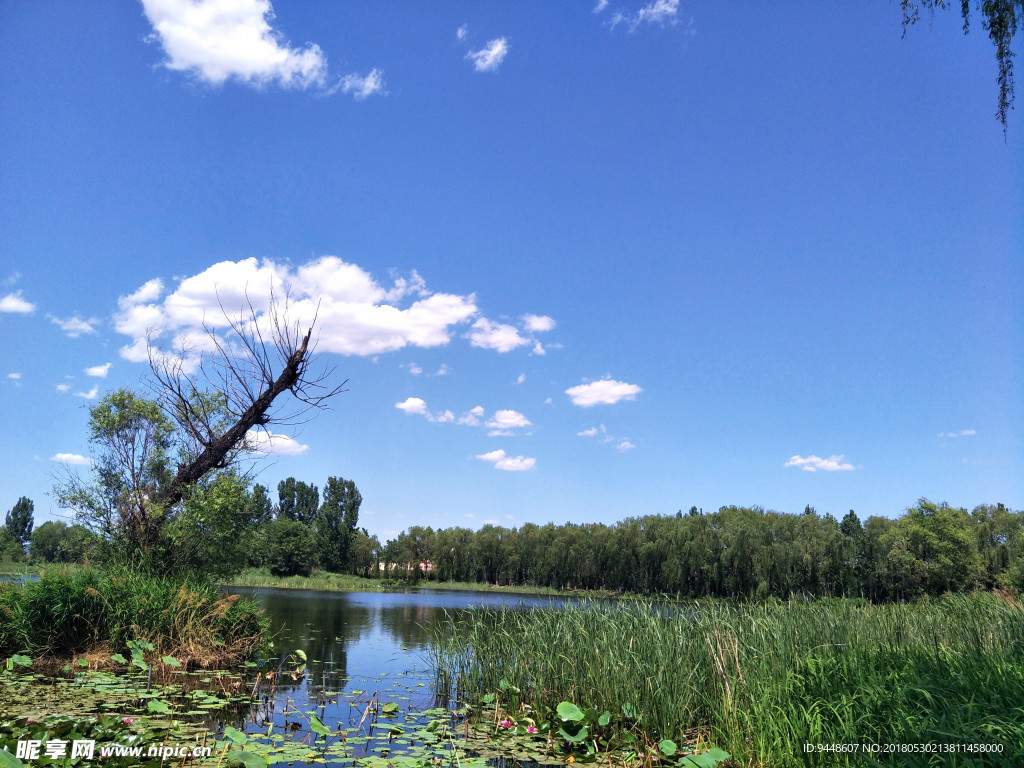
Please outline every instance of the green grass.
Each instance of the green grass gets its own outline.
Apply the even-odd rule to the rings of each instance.
[[[348,574],[339,574],[315,570],[309,577],[297,576],[280,577],[272,575],[268,568],[250,568],[227,580],[227,586],[265,587],[327,591],[372,592],[406,588],[441,590],[454,590],[500,593],[553,595],[563,594],[553,588],[522,586],[507,586],[499,587],[473,582],[441,582],[428,580],[408,581],[394,578],[382,579],[367,578]]]
[[[528,704],[539,717],[551,717],[559,700],[640,716],[637,725],[652,736],[724,747],[744,766],[876,765],[864,755],[804,754],[804,743],[1001,744],[1001,755],[898,755],[880,761],[890,765],[996,765],[1013,755],[1024,755],[1024,609],[988,594],[949,596],[919,604],[874,606],[854,599],[736,604],[703,600],[670,606],[639,603],[584,604],[564,609],[478,611],[438,628],[434,641],[439,682],[450,685],[461,699],[472,702],[490,692],[519,688],[520,694],[499,693],[508,712]]]
[[[242,660],[261,648],[269,622],[253,603],[234,596],[220,596],[217,589],[205,583],[124,570],[102,573],[89,569],[66,571],[51,568],[42,573],[39,579],[20,585],[0,584],[0,657],[15,654],[61,658],[102,650],[123,652],[131,639],[154,643],[157,651],[205,666]]]

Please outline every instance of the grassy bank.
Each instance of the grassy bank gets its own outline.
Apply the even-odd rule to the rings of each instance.
[[[204,666],[233,663],[245,659],[261,647],[269,622],[252,602],[234,596],[220,597],[216,588],[205,583],[128,571],[116,571],[104,574],[88,569],[66,572],[50,568],[37,579],[19,586],[0,584],[0,657],[18,653],[33,657],[65,658],[99,650],[123,652],[131,640],[152,643],[156,652]]]
[[[562,700],[609,712],[655,739],[668,738],[723,747],[743,766],[876,765],[866,754],[805,753],[803,744],[996,744],[1001,753],[880,755],[880,763],[895,765],[995,765],[1024,752],[1024,614],[1020,606],[989,594],[949,596],[913,605],[873,605],[851,600],[773,602],[742,605],[703,601],[656,607],[636,602],[525,611],[503,610],[480,611],[436,631],[436,663],[441,684],[450,684],[464,701],[476,702],[493,693],[510,717],[528,711],[534,719],[557,721],[555,709]]]
[[[496,586],[473,582],[441,582],[424,579],[414,580],[387,578],[377,579],[315,570],[311,576],[275,576],[266,568],[249,568],[228,580],[227,586],[264,587],[326,591],[367,592],[389,591],[397,589],[424,589],[499,593],[551,595],[562,594],[559,590],[542,587],[518,586]]]

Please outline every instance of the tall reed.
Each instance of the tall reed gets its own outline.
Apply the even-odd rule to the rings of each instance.
[[[106,647],[122,652],[130,639],[152,642],[160,652],[203,665],[240,660],[257,651],[263,643],[269,623],[253,602],[219,595],[217,589],[205,583],[124,570],[101,574],[88,569],[71,572],[52,570],[22,585],[0,585],[0,656],[23,652],[33,656],[65,657]]]
[[[740,604],[703,600],[674,605],[585,603],[562,608],[478,610],[436,629],[433,661],[441,681],[449,682],[465,701],[499,689],[502,678],[522,692],[508,696],[510,708],[526,704],[548,717],[561,699],[618,712],[631,709],[640,715],[639,725],[654,737],[701,739],[731,752],[742,766],[875,765],[865,754],[842,755],[804,752],[804,744],[959,744],[998,743],[1003,752],[993,755],[899,755],[879,758],[882,763],[900,765],[997,765],[1011,755],[1024,755],[1024,611],[1017,605],[986,594],[951,596],[911,605],[874,605],[854,600],[793,601]]]

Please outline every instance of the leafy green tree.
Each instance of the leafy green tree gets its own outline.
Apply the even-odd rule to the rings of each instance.
[[[23,548],[6,526],[0,527],[0,561],[5,562],[23,562],[25,559],[25,553]]]
[[[92,459],[91,478],[86,480],[66,466],[64,478],[54,487],[54,495],[61,506],[75,511],[78,521],[114,545],[115,550],[130,557],[134,551],[146,553],[161,543],[169,509],[155,500],[173,476],[171,467],[174,444],[174,428],[157,403],[139,396],[127,389],[120,389],[105,396],[89,409],[89,442]]]
[[[301,575],[309,576],[317,561],[317,551],[315,535],[309,527],[297,521],[284,519],[276,519],[269,524],[267,530],[267,562],[272,574],[279,576]]]
[[[319,505],[319,492],[316,485],[309,485],[301,481],[297,481],[292,476],[279,482],[278,487],[279,502],[275,516],[280,519],[295,521],[308,525],[312,525],[317,513]]]
[[[378,575],[381,550],[381,544],[377,536],[370,536],[365,529],[359,529],[354,532],[350,543],[349,556],[350,567],[355,573],[364,577],[374,577]]]
[[[249,536],[240,533],[254,531],[260,515],[265,513],[261,499],[254,500],[244,480],[232,472],[225,472],[193,489],[183,504],[169,531],[175,554],[182,568],[207,574],[217,578],[226,578],[242,570],[248,563],[253,541]]]
[[[321,567],[332,572],[344,572],[350,568],[350,551],[352,539],[358,523],[358,514],[362,499],[361,495],[353,481],[338,477],[329,477],[324,490],[324,499],[315,517],[315,530],[318,542]]]
[[[21,497],[5,517],[5,526],[10,532],[14,539],[24,548],[29,542],[33,527],[33,519],[34,503],[26,497]]]
[[[61,545],[67,535],[68,526],[62,522],[47,521],[35,529],[31,537],[30,552],[32,560],[46,562],[55,562],[60,560]]]
[[[975,588],[983,578],[984,570],[970,523],[970,519],[966,511],[921,499],[916,507],[909,508],[904,516],[898,520],[891,533],[894,549],[890,559],[897,555],[907,563],[901,564],[900,577],[912,579],[915,590],[934,594]],[[896,552],[897,545],[903,548]]]

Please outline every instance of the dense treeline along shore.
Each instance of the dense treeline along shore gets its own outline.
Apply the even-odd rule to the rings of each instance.
[[[871,517],[863,524],[852,510],[841,521],[808,508],[801,515],[785,514],[755,508],[725,507],[709,515],[692,508],[688,514],[631,518],[616,524],[524,525],[515,530],[486,525],[478,531],[412,527],[384,548],[384,558],[407,563],[413,571],[430,564],[430,578],[569,589],[618,590],[641,594],[659,593],[692,597],[787,597],[792,593],[816,596],[863,596],[875,601],[911,599],[919,595],[985,588],[1024,586],[1024,515],[1001,506],[977,506],[972,512],[922,500],[897,518]]]
[[[316,487],[289,479],[279,484],[280,503],[272,505],[264,487],[247,488],[237,477],[227,476],[211,486],[204,528],[186,529],[181,541],[207,541],[193,557],[193,568],[232,584],[343,590],[376,589],[380,584],[491,585],[513,590],[544,592],[574,590],[699,597],[787,598],[791,593],[817,597],[856,596],[879,602],[979,589],[1024,589],[1024,513],[998,505],[980,505],[969,511],[923,499],[896,518],[873,516],[862,522],[852,510],[840,520],[809,507],[800,515],[729,505],[709,514],[693,508],[687,513],[629,518],[615,524],[526,524],[514,529],[485,524],[481,529],[412,527],[384,545],[356,525],[361,497],[353,482],[331,478],[322,504]],[[46,523],[31,536],[31,562],[80,561],[102,556],[103,542],[76,526]],[[228,523],[242,519],[249,532],[244,546],[225,529]]]

